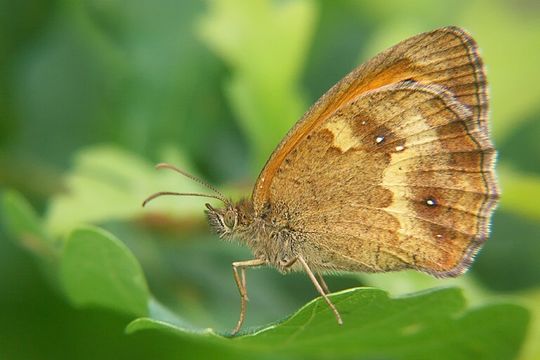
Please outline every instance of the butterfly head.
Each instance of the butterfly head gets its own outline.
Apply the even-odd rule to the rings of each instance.
[[[210,224],[214,231],[222,238],[232,236],[238,224],[239,217],[237,207],[218,190],[208,183],[170,164],[164,163],[156,165],[156,169],[167,169],[172,170],[180,174],[193,180],[211,190],[213,194],[177,192],[166,191],[162,191],[152,194],[144,200],[142,205],[143,207],[155,198],[165,195],[184,196],[191,196],[211,198],[219,200],[224,204],[224,208],[216,209],[207,203],[206,206],[207,210],[205,210]],[[242,219],[246,219],[244,215]]]
[[[214,231],[218,234],[220,238],[226,238],[232,236],[238,224],[238,213],[236,208],[230,203],[225,203],[225,208],[215,208],[207,203],[205,212],[207,215],[209,224]]]

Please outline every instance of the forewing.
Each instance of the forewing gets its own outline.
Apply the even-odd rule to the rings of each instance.
[[[252,196],[255,210],[259,212],[267,202],[273,178],[285,159],[292,150],[298,146],[299,142],[329,118],[334,112],[362,94],[390,84],[394,84],[406,80],[411,80],[425,85],[436,84],[445,88],[452,93],[454,98],[470,110],[472,121],[487,134],[487,101],[486,82],[481,61],[474,41],[464,30],[454,27],[446,27],[409,38],[378,55],[354,70],[322,96],[287,135],[268,160],[256,183]]]

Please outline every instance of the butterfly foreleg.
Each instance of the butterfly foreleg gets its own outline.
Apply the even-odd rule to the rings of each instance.
[[[241,300],[241,307],[240,316],[236,326],[232,331],[232,335],[236,335],[239,331],[242,326],[245,319],[248,298],[247,294],[246,279],[245,272],[246,268],[255,267],[260,266],[266,264],[266,261],[262,259],[252,259],[250,260],[234,262],[232,263],[233,273],[234,278],[240,294]]]

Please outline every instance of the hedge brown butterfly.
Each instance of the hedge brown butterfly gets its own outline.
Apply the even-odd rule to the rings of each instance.
[[[282,272],[305,271],[340,323],[342,317],[327,295],[328,290],[321,273],[336,271],[386,272],[412,268],[439,277],[453,277],[465,272],[488,235],[490,217],[498,198],[497,184],[494,171],[496,152],[489,138],[487,82],[477,45],[469,34],[457,27],[445,27],[409,38],[379,54],[354,70],[323,95],[292,128],[269,158],[256,183],[251,197],[233,203],[212,187],[214,195],[161,192],[153,195],[144,202],[165,194],[206,196],[220,199],[225,207],[215,208],[208,204],[206,212],[210,225],[221,238],[238,240],[253,250],[254,259],[232,263],[233,274],[241,296],[241,313],[233,334],[239,331],[245,318],[247,297],[245,269],[269,264]],[[192,178],[201,181],[170,165],[160,164]]]

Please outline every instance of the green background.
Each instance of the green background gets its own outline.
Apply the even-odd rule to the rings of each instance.
[[[501,358],[540,359],[540,85],[540,2],[532,0],[415,1],[239,1],[0,0],[0,338],[0,359],[188,358],[197,356],[243,358]],[[204,200],[196,198],[161,199],[143,210],[139,204],[149,194],[158,190],[203,191],[198,185],[173,173],[153,170],[153,163],[170,162],[211,182],[233,198],[248,194],[256,177],[273,148],[309,105],[356,65],[406,37],[446,25],[459,25],[471,32],[479,44],[490,82],[492,134],[499,152],[498,172],[502,190],[501,203],[493,218],[492,234],[469,273],[457,279],[438,280],[412,272],[373,275],[357,274],[327,278],[332,291],[361,286],[373,287],[342,292],[334,296],[345,310],[346,330],[336,328],[320,303],[307,303],[317,295],[303,273],[283,276],[268,268],[248,272],[250,300],[246,329],[268,330],[233,341],[219,336],[234,327],[240,304],[229,263],[250,257],[249,251],[209,234],[202,211]],[[281,324],[273,323],[294,313],[294,317]]]

